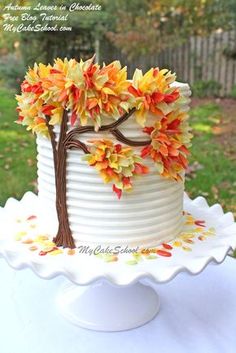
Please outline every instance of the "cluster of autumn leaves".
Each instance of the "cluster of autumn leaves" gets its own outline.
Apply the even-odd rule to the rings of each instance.
[[[184,99],[177,87],[170,87],[177,77],[166,69],[160,70],[154,67],[144,74],[141,70],[136,69],[132,80],[128,80],[126,67],[122,68],[119,61],[115,61],[109,64],[100,66],[91,59],[79,62],[74,59],[56,59],[53,65],[35,64],[33,68],[29,69],[21,86],[21,94],[17,96],[19,117],[17,122],[38,134],[49,136],[45,117],[50,117],[49,124],[54,125],[60,125],[64,109],[69,112],[71,125],[84,126],[93,123],[95,131],[112,120],[117,120],[120,116],[134,108],[135,112],[130,118],[137,122],[137,129],[141,129],[150,136],[150,144],[140,149],[139,154],[133,148],[119,144],[115,144],[110,140],[98,139],[90,143],[90,153],[84,157],[89,164],[97,169],[105,182],[113,182],[113,190],[120,197],[123,190],[130,190],[132,186],[132,180],[134,176],[148,173],[148,169],[143,163],[144,158],[151,158],[154,162],[160,175],[180,181],[182,172],[187,167],[187,157],[191,136],[187,120],[187,114],[181,110],[181,103]]]
[[[115,144],[110,140],[98,140],[93,142],[93,146],[91,146],[91,153],[85,156],[84,159],[88,161],[89,165],[94,166],[101,176],[105,183],[113,182],[113,190],[117,195],[119,199],[122,195],[122,191],[130,191],[132,188],[132,178],[138,175],[147,174],[150,170],[141,162],[143,162],[142,158],[133,152],[133,148],[125,146],[124,148],[121,144]]]

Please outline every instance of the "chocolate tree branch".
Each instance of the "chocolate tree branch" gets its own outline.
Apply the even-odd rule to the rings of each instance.
[[[130,111],[122,115],[118,120],[113,123],[102,126],[101,126],[97,132],[106,131],[111,130],[116,128],[130,118],[132,115],[136,110],[136,108],[132,108]],[[69,131],[64,142],[65,144],[72,139],[78,134],[80,134],[88,132],[94,132],[94,126],[90,125],[91,126],[84,126],[77,128],[72,129],[74,130]]]
[[[50,138],[53,152],[54,165],[55,171],[57,167],[57,147],[56,138],[55,134],[53,130],[53,126],[49,124],[50,119],[47,115],[46,118],[46,126],[47,126]]]
[[[68,114],[66,110],[63,110],[63,113],[61,127],[61,132],[59,137],[58,146],[63,146],[65,137],[64,136],[66,135],[68,128]]]
[[[99,131],[103,131],[110,130],[116,128],[130,118],[136,110],[136,108],[132,108],[128,113],[126,113],[119,118],[118,120],[113,123],[102,126],[99,129]]]
[[[89,154],[90,152],[86,145],[82,142],[78,140],[71,140],[73,141],[69,141],[65,143],[65,148],[67,149],[71,149],[75,148],[78,149],[82,149],[84,153]]]
[[[139,146],[146,146],[151,144],[151,140],[138,141],[132,140],[131,140],[127,138],[117,129],[114,129],[110,131],[112,135],[116,137],[117,140],[126,144],[130,146],[138,147]]]

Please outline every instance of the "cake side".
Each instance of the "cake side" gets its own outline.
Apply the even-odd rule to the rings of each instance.
[[[67,170],[67,205],[71,230],[75,241],[112,244],[143,245],[148,246],[172,239],[178,235],[181,230],[182,224],[183,198],[183,183],[165,179],[157,174],[151,162],[148,163],[150,167],[150,173],[134,181],[131,193],[124,194],[120,200],[112,193],[108,184],[104,184],[99,175],[82,160],[82,153],[77,150],[68,153]],[[55,200],[56,196],[55,191],[53,160],[49,142],[41,137],[37,139],[38,149],[38,180],[39,198],[45,204],[46,218],[56,217]]]

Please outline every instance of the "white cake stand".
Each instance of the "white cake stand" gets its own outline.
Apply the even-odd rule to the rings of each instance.
[[[151,320],[158,313],[160,305],[159,298],[148,282],[152,281],[160,283],[169,281],[182,271],[195,275],[199,273],[210,263],[218,264],[222,262],[229,251],[236,248],[236,224],[231,213],[224,214],[220,204],[209,207],[205,199],[201,197],[191,200],[185,195],[184,201],[185,221],[183,232],[177,240],[162,245],[150,251],[139,251],[134,255],[125,253],[117,255],[109,254],[89,255],[76,250],[75,253],[53,247],[48,237],[54,231],[53,226],[40,217],[42,206],[35,194],[27,192],[20,202],[10,197],[4,208],[0,208],[0,220],[1,224],[0,239],[0,253],[13,268],[20,269],[30,267],[40,278],[49,279],[62,275],[69,279],[59,291],[56,301],[61,314],[72,323],[90,329],[104,331],[117,331],[126,330],[140,326]]]

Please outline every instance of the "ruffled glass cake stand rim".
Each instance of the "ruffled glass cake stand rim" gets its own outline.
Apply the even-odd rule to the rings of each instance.
[[[199,274],[209,263],[218,264],[223,262],[229,251],[236,248],[236,225],[232,213],[224,213],[222,208],[218,203],[210,207],[204,197],[198,197],[192,200],[185,194],[184,199],[184,207],[186,222],[185,230],[181,237],[172,242],[155,248],[149,253],[130,254],[126,253],[117,256],[101,254],[97,256],[77,252],[72,254],[65,250],[57,249],[44,253],[40,247],[45,246],[45,234],[50,232],[48,222],[36,223],[40,216],[40,206],[38,196],[28,191],[20,201],[10,198],[0,210],[1,229],[0,234],[0,255],[15,269],[31,268],[36,275],[45,279],[51,279],[57,276],[62,275],[69,280],[60,289],[56,299],[59,310],[64,317],[74,324],[90,329],[104,331],[117,331],[131,329],[142,325],[151,320],[159,312],[160,302],[157,294],[147,281],[162,283],[169,281],[182,271],[192,275]]]

